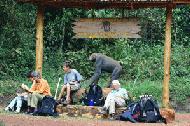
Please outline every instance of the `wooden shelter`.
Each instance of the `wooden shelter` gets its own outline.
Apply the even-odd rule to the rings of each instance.
[[[17,0],[17,2],[22,3],[30,3],[35,5],[38,6],[36,24],[36,69],[37,71],[42,72],[43,55],[43,34],[44,14],[44,9],[45,7],[66,8],[78,8],[93,9],[91,8],[97,9],[114,8],[129,9],[150,8],[166,8],[166,22],[165,39],[164,60],[164,70],[163,91],[163,98],[162,96],[163,103],[163,107],[169,108],[169,90],[170,70],[170,65],[171,45],[171,33],[172,13],[172,9],[176,7],[176,5],[185,5],[190,4],[190,0]]]

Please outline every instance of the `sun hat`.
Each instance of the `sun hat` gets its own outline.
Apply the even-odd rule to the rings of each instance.
[[[120,82],[117,80],[113,80],[112,83],[112,85],[120,85]]]

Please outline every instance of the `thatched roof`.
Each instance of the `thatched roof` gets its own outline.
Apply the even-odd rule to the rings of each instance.
[[[169,5],[169,4],[174,6],[177,4],[190,4],[190,0],[15,0],[22,3],[31,3],[37,5],[41,5],[55,7],[76,8],[97,8],[95,9],[104,8],[119,8],[136,9],[140,8],[157,7],[165,7]]]

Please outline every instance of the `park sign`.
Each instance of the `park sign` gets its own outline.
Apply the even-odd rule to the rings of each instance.
[[[134,18],[127,19],[123,18],[86,18],[84,19],[79,19],[74,22],[73,31],[75,34],[74,38],[140,38],[140,35],[138,34],[140,31],[140,26],[137,24],[139,24],[138,19]]]

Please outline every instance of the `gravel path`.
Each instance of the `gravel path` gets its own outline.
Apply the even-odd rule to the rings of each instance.
[[[119,121],[101,120],[84,118],[66,117],[60,117],[56,118],[50,117],[45,117],[33,116],[24,114],[0,113],[0,126],[166,126],[165,124],[161,123],[154,123],[150,124],[142,123],[134,123]],[[176,120],[173,122],[166,125],[168,126],[190,126],[190,114],[176,114]]]

